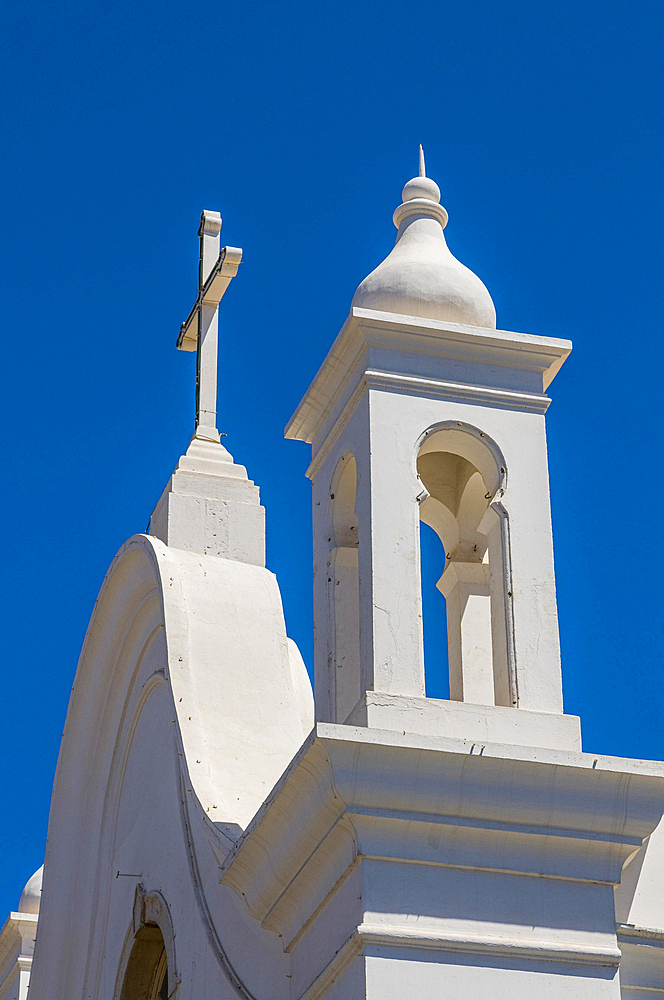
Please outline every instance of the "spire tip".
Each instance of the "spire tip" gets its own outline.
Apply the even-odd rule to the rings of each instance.
[[[426,173],[424,153],[423,148],[421,143],[419,146],[419,177],[426,177]]]

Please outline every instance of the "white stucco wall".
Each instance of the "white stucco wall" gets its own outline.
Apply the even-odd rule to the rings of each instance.
[[[164,896],[175,933],[172,976],[182,977],[178,997],[234,997],[233,977],[246,978],[256,992],[287,996],[286,961],[277,940],[250,920],[232,891],[218,886],[218,865],[302,742],[313,719],[311,692],[300,657],[290,654],[275,577],[265,568],[165,548],[160,541],[139,535],[125,545],[111,567],[95,608],[73,688],[54,788],[45,865],[44,890],[30,998],[114,997],[122,958],[130,938],[137,885]]]

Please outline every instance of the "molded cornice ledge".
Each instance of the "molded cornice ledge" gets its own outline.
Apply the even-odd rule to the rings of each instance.
[[[256,920],[282,937],[284,949],[293,955],[293,996],[320,996],[324,981],[347,955],[348,962],[371,946],[425,949],[449,956],[449,952],[496,955],[521,960],[616,966],[620,957],[615,932],[612,886],[620,881],[623,865],[655,828],[664,810],[664,770],[645,763],[578,753],[492,745],[319,723],[223,865],[221,881],[239,894]],[[311,954],[322,964],[311,969]],[[320,991],[312,985],[321,976]]]
[[[15,983],[14,977],[21,972],[29,975],[31,967],[38,920],[38,914],[23,912],[11,912],[0,931],[0,982],[6,985],[9,979]]]
[[[285,436],[317,445],[363,385],[439,398],[456,399],[544,413],[550,401],[545,391],[572,350],[571,341],[419,318],[354,307],[312,383],[286,428]]]

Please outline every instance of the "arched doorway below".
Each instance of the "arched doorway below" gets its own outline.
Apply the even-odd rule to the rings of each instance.
[[[155,924],[146,924],[137,932],[127,965],[119,1000],[168,1000],[169,995],[167,954],[163,937],[160,928]]]

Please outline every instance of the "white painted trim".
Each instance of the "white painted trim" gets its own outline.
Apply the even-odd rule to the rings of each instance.
[[[365,923],[358,927],[323,970],[298,998],[298,1000],[316,1000],[327,992],[333,983],[367,945],[416,948],[427,950],[470,953],[538,961],[544,960],[613,968],[619,967],[621,954],[618,948],[562,944],[543,940],[527,942],[517,942],[513,939],[480,935],[457,934],[441,931],[428,933],[420,931],[405,931],[402,926],[382,926]]]
[[[366,384],[373,388],[379,388],[449,400],[465,401],[483,405],[505,407],[539,413],[545,413],[552,400],[547,395],[496,389],[490,387],[403,375],[396,373],[367,369],[364,376]]]
[[[357,928],[364,945],[369,944],[395,947],[404,946],[411,948],[433,949],[437,951],[460,951],[464,953],[497,955],[501,956],[605,966],[618,968],[621,955],[620,949],[577,944],[561,944],[549,941],[517,941],[513,938],[504,938],[496,936],[459,934],[442,930],[428,933],[420,930],[407,931],[401,926],[390,926],[363,924]]]
[[[616,929],[618,941],[633,946],[641,946],[657,948],[661,949],[664,948],[664,930],[630,925],[626,924],[617,924]]]

